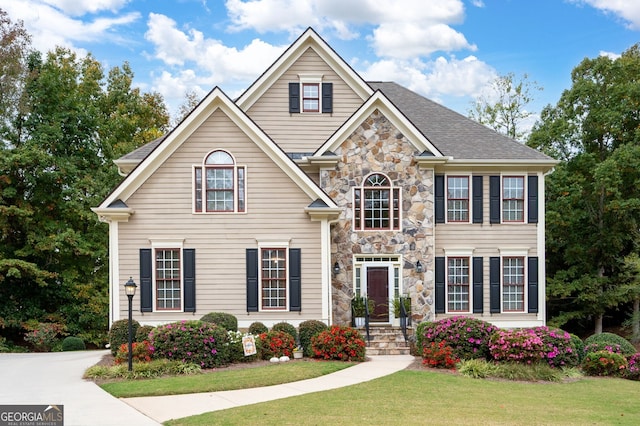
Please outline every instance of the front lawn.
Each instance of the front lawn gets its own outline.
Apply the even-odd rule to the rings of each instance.
[[[534,424],[555,425],[575,425],[598,424],[640,425],[640,382],[608,378],[587,378],[567,383],[530,383],[499,380],[474,379],[455,374],[430,371],[403,370],[397,373],[368,382],[343,388],[194,416],[164,423],[171,426],[186,425],[240,425],[249,424],[272,425],[415,425],[419,424],[440,425],[530,425]]]

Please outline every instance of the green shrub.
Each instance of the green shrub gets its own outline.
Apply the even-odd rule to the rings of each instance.
[[[473,318],[461,316],[446,318],[436,322],[429,323],[425,326],[420,328],[422,336],[421,340],[422,344],[421,349],[429,346],[433,343],[439,343],[442,341],[453,349],[455,356],[460,359],[466,359],[483,358],[488,359],[489,355],[489,339],[497,327],[487,322]]]
[[[582,363],[582,368],[585,374],[592,376],[621,376],[625,374],[628,366],[627,359],[621,354],[617,353],[613,353],[607,350],[600,351],[587,353]]]
[[[633,355],[636,351],[635,347],[627,340],[620,336],[613,333],[605,332],[599,334],[595,334],[584,340],[585,347],[584,349],[586,353],[597,352],[604,350],[615,353],[618,353],[627,356]]]
[[[81,338],[73,336],[67,336],[62,342],[62,351],[71,351],[84,350],[86,349],[84,341]]]
[[[358,330],[350,327],[333,325],[328,329],[321,332],[312,338],[312,348],[314,357],[329,360],[356,361],[364,361],[366,348],[365,342]]]
[[[109,340],[110,348],[112,355],[116,355],[118,350],[123,343],[128,343],[128,319],[123,319],[121,320],[114,321],[109,332]],[[135,320],[132,320],[132,339],[136,336],[136,332],[140,326],[139,322]]]
[[[228,361],[227,331],[216,324],[194,320],[192,321],[183,321],[159,326],[150,333],[151,344],[154,349],[154,357],[197,364],[202,368],[211,368],[226,365]]]
[[[244,354],[244,348],[242,342],[242,338],[247,335],[241,332],[237,331],[228,331],[227,334],[228,356],[229,363],[245,362],[252,362],[259,358],[258,354],[254,355],[246,356]]]
[[[570,334],[571,344],[573,346],[574,350],[578,357],[578,365],[580,365],[585,355],[585,344],[583,340],[578,336],[574,334]]]
[[[222,312],[212,312],[205,315],[201,318],[201,321],[216,324],[221,327],[228,331],[238,331],[238,323],[237,319],[234,315]]]
[[[462,360],[458,365],[458,372],[462,375],[473,378],[485,378],[494,377],[497,369],[497,365],[493,363],[486,360],[480,359]]]
[[[275,324],[274,324],[272,328],[272,331],[282,331],[289,334],[294,340],[294,342],[297,342],[297,331],[295,327],[295,326],[286,322],[280,322]]]
[[[155,327],[148,325],[141,325],[137,330],[134,336],[134,341],[139,342],[148,341],[149,339],[149,335],[152,330],[154,330]]]
[[[273,357],[287,356],[291,358],[293,355],[293,350],[295,347],[295,340],[290,334],[283,331],[273,330],[259,335],[258,344],[259,351],[263,359],[270,359]]]
[[[311,343],[312,337],[327,329],[328,327],[324,322],[316,320],[308,320],[301,322],[298,328],[299,342],[302,347],[303,347],[304,355],[308,357],[312,357],[313,353]]]
[[[267,326],[261,322],[257,321],[259,322],[254,322],[250,325],[248,329],[248,333],[254,335],[254,336],[258,336],[263,333],[265,333],[269,331]]]
[[[425,321],[420,323],[416,326],[415,336],[416,340],[416,351],[415,356],[422,356],[422,352],[424,345],[425,335],[424,330],[429,327],[433,327],[434,322]]]

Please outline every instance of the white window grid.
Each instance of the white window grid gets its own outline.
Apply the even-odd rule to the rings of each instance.
[[[465,257],[452,257],[448,259],[447,288],[448,311],[453,312],[469,312],[470,291],[469,282],[469,275],[470,271],[469,264],[469,258]]]
[[[180,249],[156,249],[156,308],[160,310],[179,310],[181,307],[181,298],[180,261]]]
[[[503,257],[503,289],[502,293],[503,303],[503,311],[512,312],[524,312],[525,278],[524,257]]]

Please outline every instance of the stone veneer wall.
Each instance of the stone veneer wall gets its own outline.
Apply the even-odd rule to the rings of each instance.
[[[430,320],[434,317],[432,310],[434,294],[433,272],[434,264],[433,169],[419,169],[413,157],[420,154],[407,139],[383,114],[376,110],[334,151],[341,158],[334,170],[322,170],[320,174],[320,185],[344,210],[337,222],[332,226],[331,235],[332,264],[337,261],[341,267],[340,273],[333,277],[332,284],[333,323],[348,325],[351,321],[350,301],[353,296],[353,254],[401,254],[404,263],[402,267],[402,293],[411,295],[412,303],[412,315],[415,321]],[[363,179],[372,172],[382,172],[390,178],[394,187],[401,187],[402,219],[400,231],[352,231],[352,210],[353,187],[362,185]],[[424,272],[420,274],[415,271],[415,263],[420,260]]]

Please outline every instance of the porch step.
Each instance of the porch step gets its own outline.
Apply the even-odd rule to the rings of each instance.
[[[370,341],[367,342],[366,355],[370,356],[381,355],[410,355],[410,343],[405,341],[400,327],[370,325]],[[412,336],[414,332],[412,328],[407,328],[407,335]],[[366,341],[366,330],[361,327],[360,331]]]

